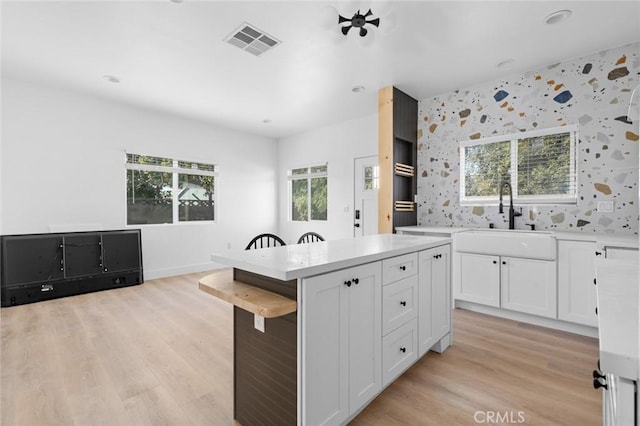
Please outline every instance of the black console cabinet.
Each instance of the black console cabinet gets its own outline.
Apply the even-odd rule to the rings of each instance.
[[[143,282],[143,274],[140,229],[87,232],[14,235],[0,236],[0,301],[2,307],[17,305],[84,293],[139,284]]]

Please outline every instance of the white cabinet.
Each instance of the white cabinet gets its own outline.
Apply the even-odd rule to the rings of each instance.
[[[451,300],[450,259],[450,244],[420,252],[418,262],[419,277],[418,288],[419,311],[418,322],[418,356],[422,356],[438,342],[450,333],[452,309]],[[450,344],[447,339],[447,343],[440,346],[438,352],[442,352]]]
[[[416,361],[418,357],[417,338],[417,332],[418,330],[417,321],[414,317],[414,319],[404,324],[387,335],[383,337],[383,382],[385,385],[389,383],[403,372]]]
[[[383,287],[382,300],[383,315],[382,334],[385,335],[408,321],[417,317],[418,307],[418,277],[416,275],[385,286]]]
[[[552,318],[556,318],[556,261],[550,261],[508,257],[502,256],[500,261],[501,283],[501,308]]]
[[[458,299],[496,307],[500,307],[500,257],[498,256],[467,253],[456,253],[456,296]]]
[[[388,384],[417,360],[418,352],[417,327],[418,305],[418,253],[412,253],[405,255],[399,256],[383,260],[382,265],[383,284],[382,291],[382,376],[384,387]]]
[[[301,327],[300,337],[301,405],[301,423],[311,425],[328,425],[343,424],[349,421],[386,386],[418,360],[421,346],[419,336],[425,346],[421,354],[436,346],[442,351],[448,346],[451,331],[450,244],[444,244],[435,248],[394,257],[355,267],[303,279],[300,286],[302,304],[299,308]]]
[[[405,255],[393,257],[382,261],[383,286],[385,285],[417,274],[418,266],[417,267],[418,257],[417,253],[410,253]]]
[[[456,295],[458,299],[490,306],[553,318],[556,318],[556,262],[552,261],[467,253],[456,253],[457,261]]]
[[[626,259],[632,261],[638,261],[638,248],[619,247],[611,246],[605,246],[605,257],[608,259]]]
[[[363,406],[381,390],[382,367],[381,298],[381,261],[304,279],[302,285],[304,306],[302,310],[302,356],[304,360],[302,372],[303,414],[303,424],[314,425],[320,424],[327,425],[344,423],[353,413]]]
[[[597,327],[597,317],[595,310],[597,303],[597,290],[595,284],[596,271],[594,259],[595,259],[596,243],[591,241],[571,241],[559,240],[558,245],[558,319],[590,326]]]

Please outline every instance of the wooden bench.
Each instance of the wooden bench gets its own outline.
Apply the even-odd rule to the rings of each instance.
[[[233,268],[226,268],[215,272],[200,279],[199,284],[199,289],[205,292],[228,302],[240,308],[259,316],[266,318],[271,318],[280,317],[297,311],[297,301],[283,296],[233,279]]]

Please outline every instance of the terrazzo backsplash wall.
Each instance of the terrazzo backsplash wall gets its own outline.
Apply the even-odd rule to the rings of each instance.
[[[577,150],[578,204],[514,205],[523,209],[523,217],[516,217],[516,228],[528,229],[524,224],[533,223],[537,229],[625,234],[638,234],[638,200],[639,134],[638,117],[626,117],[632,92],[640,81],[640,41],[574,60],[553,64],[540,69],[419,101],[418,150],[418,224],[424,226],[488,227],[491,222],[498,228],[507,228],[508,216],[499,213],[496,205],[462,206],[459,201],[459,142],[493,136],[577,124],[579,140]],[[613,213],[598,212],[598,201],[614,201]]]

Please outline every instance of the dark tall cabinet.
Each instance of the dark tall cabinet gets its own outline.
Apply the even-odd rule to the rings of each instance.
[[[0,236],[0,301],[2,307],[23,304],[78,294],[143,283],[143,274],[140,229],[69,233],[10,235]]]
[[[416,204],[417,184],[416,174],[417,168],[417,137],[418,101],[395,87],[390,86],[379,90],[379,174],[378,229],[379,233],[394,233],[397,226],[417,225],[417,208]]]

